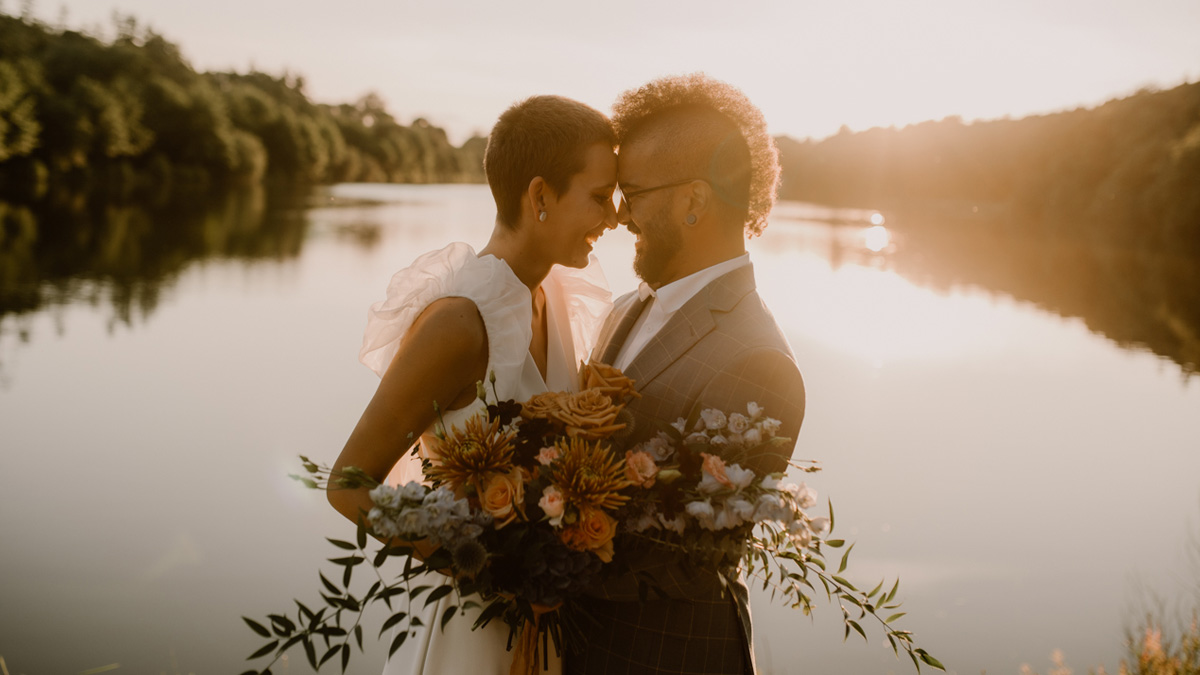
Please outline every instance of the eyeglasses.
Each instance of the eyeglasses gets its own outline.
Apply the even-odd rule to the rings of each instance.
[[[618,187],[619,198],[617,203],[625,202],[628,207],[631,198],[655,191],[683,185],[699,180],[703,181],[703,179],[686,179],[683,180],[646,188],[629,191],[622,190]]]

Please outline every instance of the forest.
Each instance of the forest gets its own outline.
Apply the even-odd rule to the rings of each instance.
[[[473,138],[454,148],[443,130],[419,118],[409,125],[399,124],[376,95],[369,94],[355,102],[336,105],[315,104],[306,94],[303,76],[198,72],[183,58],[177,46],[128,16],[115,17],[115,37],[107,41],[76,30],[51,27],[31,17],[0,14],[0,198],[15,201],[41,200],[51,188],[121,199],[155,195],[174,189],[203,192],[211,188],[268,181],[293,183],[376,182],[481,182],[484,138]]]
[[[996,226],[1014,235],[1065,239],[1157,251],[1200,253],[1200,82],[1161,91],[1147,89],[1097,107],[1023,118],[968,122],[953,117],[899,128],[876,128],[854,134],[847,129],[820,141],[778,138],[783,174],[781,197],[827,204],[889,210],[892,225],[913,228],[971,224]]]

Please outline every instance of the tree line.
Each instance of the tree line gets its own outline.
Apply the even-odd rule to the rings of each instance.
[[[1091,108],[1023,118],[963,123],[960,118],[852,133],[847,129],[820,141],[780,138],[783,197],[821,203],[891,210],[913,227],[935,220],[994,224],[1019,235],[1047,236],[1200,254],[1200,82],[1161,91],[1147,90]]]
[[[17,200],[40,199],[51,186],[98,189],[110,196],[177,188],[204,190],[213,186],[257,183],[265,178],[296,182],[462,182],[483,180],[482,157],[486,139],[475,137],[456,148],[443,131],[420,118],[407,126],[399,123],[375,94],[341,105],[316,104],[308,98],[302,76],[245,73],[197,72],[182,56],[178,47],[131,17],[116,17],[115,38],[107,41],[79,31],[48,26],[26,14],[20,17],[0,13],[0,196]]]

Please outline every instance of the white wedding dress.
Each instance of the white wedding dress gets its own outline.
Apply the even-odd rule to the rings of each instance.
[[[545,293],[548,331],[546,376],[544,381],[529,350],[532,336],[532,301],[530,293],[505,262],[490,255],[479,257],[468,244],[458,243],[421,256],[409,267],[395,274],[388,286],[386,300],[371,306],[360,361],[382,376],[410,325],[432,301],[445,297],[463,297],[474,301],[486,325],[489,353],[488,372],[495,372],[498,398],[522,401],[543,391],[578,390],[578,362],[586,359],[611,304],[611,294],[594,255],[588,268],[579,270],[555,266],[540,287]],[[443,631],[437,628],[444,610],[460,600],[454,593],[423,609],[423,597],[413,603],[412,610],[424,623],[385,664],[384,675],[486,674],[507,675],[513,656],[507,650],[508,626],[498,618],[479,630],[470,630],[480,610],[472,610],[451,620]],[[389,484],[421,479],[420,463],[408,453],[388,477]],[[447,428],[455,427],[485,407],[478,399],[469,406],[442,415]],[[551,647],[547,674],[561,675],[561,661]],[[431,573],[429,581],[412,583],[444,584],[445,576]]]

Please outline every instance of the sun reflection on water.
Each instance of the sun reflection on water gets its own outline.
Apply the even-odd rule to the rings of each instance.
[[[866,228],[863,233],[864,244],[866,248],[874,252],[880,252],[887,248],[891,242],[891,236],[887,228],[881,225],[876,225]],[[876,217],[880,214],[875,214]],[[874,215],[872,221],[874,222]]]

